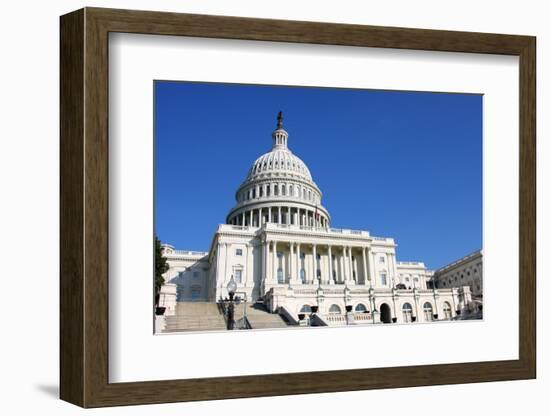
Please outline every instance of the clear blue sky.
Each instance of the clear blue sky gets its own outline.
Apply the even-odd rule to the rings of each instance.
[[[369,230],[373,236],[395,237],[397,244],[397,258],[401,261],[424,261],[429,268],[437,268],[482,247],[482,95],[244,85],[173,82],[157,81],[155,85],[156,184],[155,209],[156,233],[162,241],[183,249],[208,251],[217,224],[224,223],[226,215],[235,202],[235,191],[244,179],[254,160],[271,149],[271,134],[275,127],[277,111],[283,110],[285,128],[289,133],[288,147],[306,163],[323,194],[323,204],[331,214],[333,227]]]

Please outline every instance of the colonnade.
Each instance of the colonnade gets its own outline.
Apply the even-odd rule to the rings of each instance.
[[[267,283],[276,284],[288,283],[293,284],[316,284],[320,280],[320,284],[339,284],[376,286],[376,278],[374,268],[374,255],[370,247],[342,246],[336,245],[290,242],[272,240],[263,242],[262,249],[262,275]]]
[[[307,209],[289,206],[277,206],[270,207],[251,209],[234,215],[229,219],[229,223],[233,225],[261,227],[265,222],[280,224],[305,226],[325,228],[329,227],[329,222],[324,213],[318,210],[317,212],[313,209]]]

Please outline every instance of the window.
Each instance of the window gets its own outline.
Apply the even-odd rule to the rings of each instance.
[[[302,268],[300,271],[300,276],[302,283],[305,283],[306,275],[305,270]]]
[[[192,287],[191,290],[191,300],[194,301],[199,300],[200,298],[201,292],[201,288],[199,287]]]
[[[277,270],[277,280],[279,284],[284,283],[283,271],[281,267],[280,266]]]
[[[193,278],[198,278],[199,274],[199,273],[198,271],[194,271],[193,274]]]
[[[270,185],[267,185],[266,192],[267,196],[270,196]]]
[[[283,257],[283,253],[279,251],[277,253],[277,258],[279,258],[279,259]]]
[[[366,313],[367,311],[367,309],[365,305],[361,303],[358,303],[355,308],[355,312],[362,313]]]
[[[176,300],[177,302],[181,302],[184,301],[185,291],[185,290],[184,286],[180,285],[177,285],[176,290]]]
[[[410,303],[404,303],[402,309],[403,316],[403,320],[405,323],[409,323],[412,322],[412,307]]]
[[[334,304],[330,306],[329,310],[329,314],[333,314],[333,315],[337,314],[341,314],[341,310],[339,306],[335,304]]]
[[[387,284],[387,277],[386,273],[381,273],[380,275],[380,279],[381,285],[386,286]]]
[[[433,310],[432,306],[429,302],[425,302],[423,306],[424,315],[425,321],[433,321]]]
[[[443,311],[444,319],[449,320],[450,320],[452,316],[451,307],[449,303],[448,302],[444,302],[443,305]]]
[[[281,190],[282,195],[285,196],[286,194],[286,186],[284,185],[282,185]]]
[[[238,256],[242,256],[243,254],[243,250],[239,248],[238,250],[237,248],[235,254]]]
[[[274,185],[274,195],[277,196],[278,196],[278,185]]]
[[[379,257],[379,263],[383,263],[381,264],[385,263],[385,257],[381,257],[383,256]]]
[[[305,313],[310,314],[312,312],[311,307],[312,306],[305,304],[307,305],[303,305],[300,310],[300,313]]]
[[[235,270],[234,277],[235,282],[239,284],[242,283],[242,270]]]

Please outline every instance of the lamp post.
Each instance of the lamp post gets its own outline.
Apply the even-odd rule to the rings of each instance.
[[[229,302],[227,312],[227,330],[234,330],[234,303],[233,299],[237,288],[237,285],[232,275],[230,280],[227,285],[227,289],[229,298]]]

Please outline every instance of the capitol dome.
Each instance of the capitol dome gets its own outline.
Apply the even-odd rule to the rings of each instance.
[[[227,216],[227,224],[261,227],[266,221],[281,224],[314,227],[328,227],[330,220],[328,212],[321,204],[322,193],[313,180],[310,172],[305,163],[288,148],[288,133],[283,127],[281,111],[277,118],[277,128],[272,134],[272,149],[255,160],[245,179],[236,192],[236,205]]]

